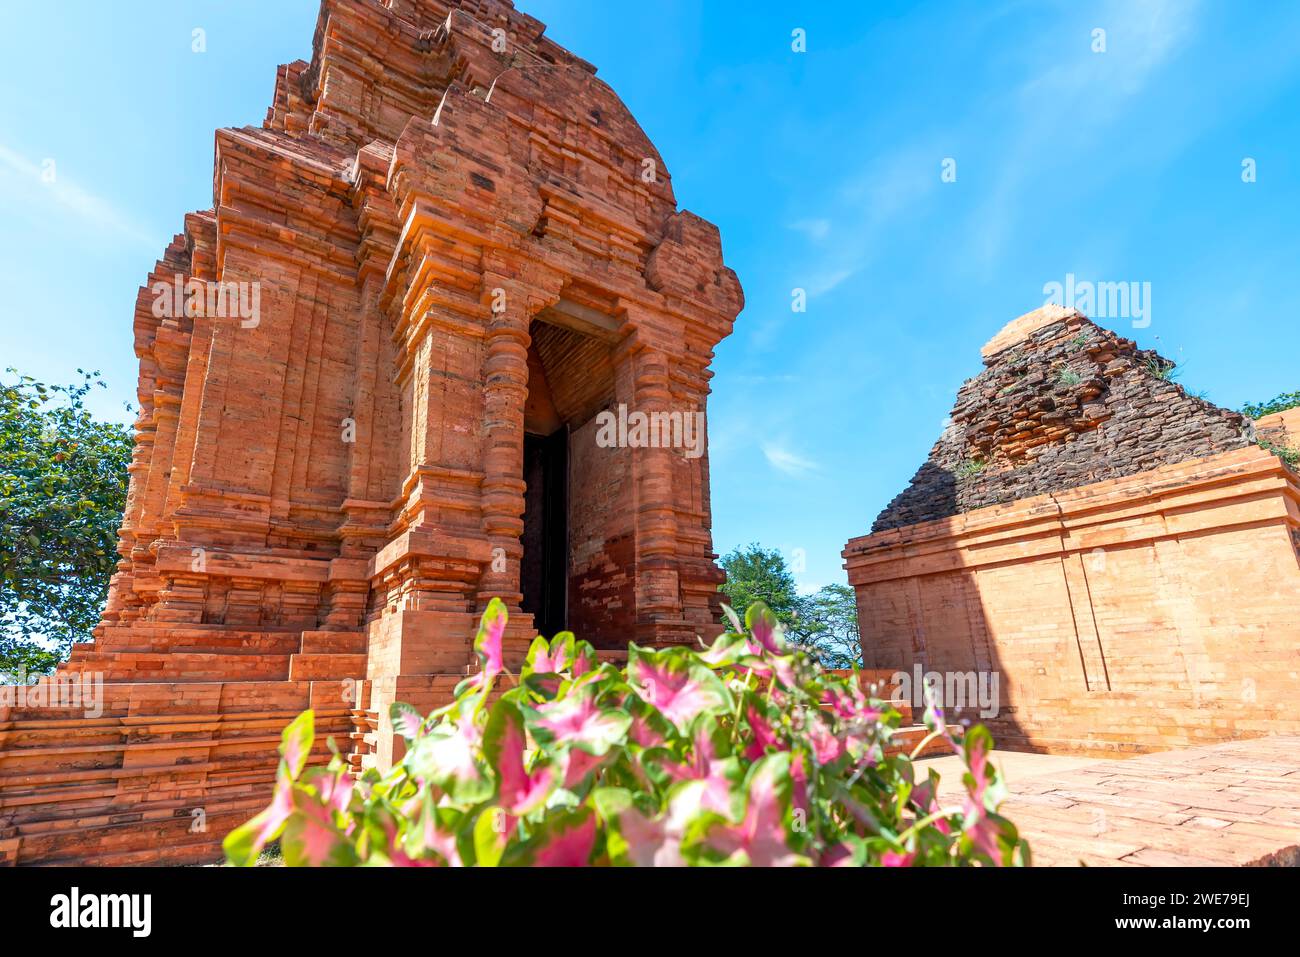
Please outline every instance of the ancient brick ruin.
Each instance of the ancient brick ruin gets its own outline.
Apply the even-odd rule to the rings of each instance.
[[[1018,319],[983,349],[985,370],[962,386],[944,432],[912,482],[879,516],[871,529],[876,532],[1126,476],[1162,466],[1256,445],[1248,419],[1186,393],[1170,376],[1174,364],[1097,325],[1079,313],[1050,306]]]
[[[719,581],[711,542],[708,457],[663,444],[606,448],[596,442],[596,413],[621,407],[648,414],[703,415],[714,346],[729,333],[743,300],[714,226],[677,207],[663,158],[593,67],[543,36],[544,26],[501,0],[324,0],[309,61],[280,67],[264,125],[216,132],[213,209],[191,215],[140,293],[134,322],[141,408],[117,573],[95,643],[77,646],[62,675],[103,674],[104,712],[94,718],[53,707],[15,707],[0,715],[0,862],[174,863],[212,859],[225,832],[266,803],[280,730],[301,708],[315,707],[320,743],[330,733],[358,763],[390,761],[394,744],[386,715],[394,699],[432,708],[467,672],[476,617],[494,595],[511,606],[507,661],[516,663],[535,631],[570,627],[600,647],[681,642],[717,632]],[[160,308],[168,288],[198,289],[206,304],[189,310]],[[247,291],[256,290],[257,314],[229,306]]]
[[[647,413],[670,425],[705,412],[712,354],[743,306],[738,280],[723,263],[718,229],[677,207],[663,159],[594,68],[544,37],[544,26],[501,0],[323,0],[310,60],[280,67],[264,125],[216,132],[213,208],[191,213],[140,291],[134,321],[141,408],[118,568],[95,642],[76,646],[58,675],[0,706],[0,863],[197,863],[218,859],[221,837],[267,804],[282,728],[305,707],[315,709],[319,760],[331,736],[355,766],[388,765],[401,748],[386,717],[394,700],[432,709],[474,668],[473,625],[492,596],[511,606],[506,665],[517,666],[532,635],[571,628],[614,659],[629,642],[664,645],[718,632],[720,571],[713,560],[707,447],[601,439],[601,414]],[[895,670],[1000,674],[999,714],[986,720],[1003,748],[1118,756],[1300,731],[1300,476],[1258,442],[1300,447],[1300,409],[1253,421],[1188,394],[1170,375],[1171,363],[1071,311],[1048,306],[1013,321],[984,348],[984,371],[961,388],[948,425],[910,484],[843,553],[857,598],[867,682],[884,682]],[[1260,764],[1232,782],[1247,828],[1260,824],[1248,786],[1290,739],[1251,752]],[[103,681],[99,708],[58,700],[64,686]],[[1217,753],[1194,754],[1218,789]],[[894,742],[909,749],[926,735],[914,725]],[[1078,860],[1068,826],[1061,861]],[[1073,778],[1057,789],[1080,801]]]
[[[984,348],[985,371],[962,387],[948,427],[910,487],[882,513],[870,535],[849,541],[843,554],[856,597],[866,666],[952,674],[972,672],[1000,675],[1000,712],[988,722],[1003,748],[1104,754],[1153,751],[1263,735],[1300,733],[1294,698],[1300,664],[1300,476],[1256,440],[1300,432],[1285,414],[1255,423],[1189,395],[1167,375],[1170,363],[1072,312],[1048,306],[1011,323]]]

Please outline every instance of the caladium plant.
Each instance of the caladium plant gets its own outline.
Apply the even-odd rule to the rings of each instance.
[[[475,645],[483,669],[457,687],[454,701],[425,717],[406,704],[393,705],[392,726],[407,741],[403,759],[385,775],[372,768],[355,775],[337,750],[327,767],[307,768],[313,737],[313,712],[305,712],[284,733],[276,787],[269,807],[225,838],[226,854],[233,864],[252,865],[265,845],[278,838],[288,865],[498,866],[685,865],[826,866],[1016,865],[1028,863],[1028,848],[1011,823],[996,812],[1004,790],[990,759],[992,740],[985,727],[952,731],[936,708],[926,710],[927,735],[912,754],[939,738],[965,761],[960,797],[945,803],[933,768],[919,781],[917,764],[892,741],[902,719],[889,702],[870,698],[855,674],[827,672],[802,651],[787,645],[776,617],[761,603],[748,608],[744,624],[727,608],[730,629],[708,647],[630,648],[626,668],[599,661],[593,647],[568,633],[534,640],[520,675],[504,671],[501,646],[507,609],[495,600],[484,614]]]

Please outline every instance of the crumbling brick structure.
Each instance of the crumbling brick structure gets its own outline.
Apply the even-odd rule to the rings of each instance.
[[[865,664],[868,668],[999,676],[1000,711],[989,723],[1001,747],[1097,753],[1150,751],[1300,729],[1293,698],[1300,666],[1300,477],[1275,455],[1259,447],[1253,422],[1190,395],[1169,378],[1167,361],[1069,311],[1047,306],[1012,323],[984,348],[985,371],[962,388],[946,430],[910,487],[883,511],[870,535],[849,541],[843,554],[857,601]],[[1261,423],[1261,432],[1286,427],[1282,419]]]
[[[1125,476],[1171,464],[1256,445],[1250,422],[1243,416],[1187,394],[1171,377],[1174,364],[1095,324],[1077,312],[1049,305],[1015,321],[983,348],[984,371],[962,385],[945,430],[909,486],[879,516],[871,529],[877,532]]]
[[[134,319],[141,409],[118,570],[95,643],[76,647],[64,675],[103,674],[104,714],[93,719],[38,705],[0,713],[0,861],[175,862],[211,859],[224,832],[267,800],[279,730],[298,710],[313,705],[322,734],[355,742],[355,761],[390,762],[395,744],[386,713],[395,699],[426,709],[442,701],[471,666],[474,623],[494,595],[511,606],[507,663],[517,663],[535,632],[570,627],[602,648],[687,641],[717,632],[719,571],[711,548],[708,456],[664,441],[598,443],[597,414],[605,410],[704,418],[713,349],[730,331],[743,300],[714,226],[677,207],[664,161],[596,69],[543,36],[544,26],[503,0],[324,0],[309,61],[281,66],[264,126],[217,131],[213,210],[191,214],[142,290]],[[200,292],[194,305],[175,310],[176,290]]]

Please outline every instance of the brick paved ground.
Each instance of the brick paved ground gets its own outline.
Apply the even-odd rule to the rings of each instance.
[[[1002,808],[1030,841],[1036,866],[1162,866],[1300,864],[1300,736],[1276,736],[1137,756],[1126,760],[1089,762],[1063,770],[1046,766],[1059,758],[1003,752],[996,759],[1007,774],[1011,793]],[[941,794],[961,785],[945,757],[936,766],[944,776]]]

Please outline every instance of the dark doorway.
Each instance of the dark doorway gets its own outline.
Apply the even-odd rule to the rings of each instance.
[[[538,633],[548,637],[566,629],[568,566],[567,490],[568,468],[568,431],[562,428],[548,437],[525,433],[523,476],[526,484],[521,574],[522,610],[534,616],[534,625]]]

